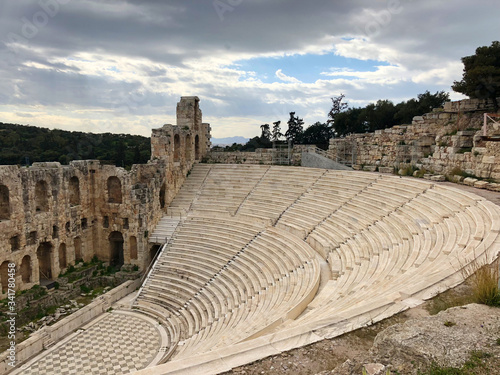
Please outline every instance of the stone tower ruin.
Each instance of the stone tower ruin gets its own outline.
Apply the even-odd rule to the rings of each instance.
[[[96,160],[72,161],[68,166],[56,162],[34,163],[31,167],[0,166],[0,271],[1,297],[5,297],[8,281],[7,267],[10,262],[16,264],[16,289],[21,290],[30,288],[34,285],[53,280],[68,267],[79,260],[90,261],[95,255],[101,260],[117,265],[128,264],[144,269],[151,261],[155,249],[150,248],[149,236],[183,182],[190,168],[205,156],[210,146],[210,125],[203,123],[198,97],[182,97],[177,106],[177,125],[167,125],[152,131],[151,144],[151,160],[146,164],[134,165],[129,172],[122,168],[103,164]]]

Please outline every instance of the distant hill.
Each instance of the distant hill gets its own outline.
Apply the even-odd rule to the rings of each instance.
[[[212,147],[213,146],[221,146],[232,145],[233,143],[242,144],[246,144],[249,140],[249,138],[241,137],[243,136],[233,136],[235,137],[217,138],[211,138]]]
[[[0,165],[26,165],[34,162],[57,161],[66,164],[73,160],[98,159],[105,164],[112,164],[129,168],[132,164],[145,163],[150,159],[150,138],[136,135],[103,133],[99,134],[60,130],[13,124],[0,123]]]

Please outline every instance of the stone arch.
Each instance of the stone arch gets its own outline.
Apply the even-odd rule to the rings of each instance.
[[[134,236],[130,236],[129,241],[129,245],[130,259],[136,260],[138,258],[137,245],[137,238]]]
[[[161,248],[160,245],[153,245],[150,249],[149,253],[150,257],[150,262],[152,262],[156,257],[159,252],[160,248]]]
[[[43,180],[41,180],[36,183],[35,188],[35,208],[36,212],[47,212],[49,209],[49,190],[47,182]]]
[[[174,137],[174,162],[180,162],[180,138],[179,134],[175,134]]]
[[[195,160],[200,160],[200,142],[199,135],[196,135],[195,138]]]
[[[70,178],[69,183],[69,197],[70,205],[74,206],[79,205],[80,205],[80,192],[79,181],[78,177],[74,176]]]
[[[32,279],[32,271],[31,258],[28,254],[22,258],[20,269],[20,271],[23,284],[24,283],[30,283]]]
[[[0,279],[2,291],[2,293],[6,293],[8,288],[8,278],[9,280],[8,271],[8,264],[11,262],[7,260],[0,265]]]
[[[124,241],[122,233],[117,231],[113,231],[115,232],[111,232],[108,238],[109,242],[109,261],[110,265],[115,266],[119,266],[121,267],[124,263],[124,256],[123,245]]]
[[[191,161],[192,157],[192,139],[190,134],[187,134],[185,140],[185,158],[187,162]]]
[[[80,260],[82,260],[82,242],[80,237],[75,237],[74,240],[74,245],[75,259],[75,263]]]
[[[10,218],[10,202],[9,191],[8,187],[4,185],[0,185],[0,220],[9,220]]]
[[[61,243],[59,246],[58,255],[59,263],[59,267],[61,270],[67,267],[67,256],[66,245],[65,243]]]
[[[111,203],[122,203],[122,189],[121,182],[119,178],[115,176],[110,176],[107,181],[108,197],[108,202]]]
[[[165,209],[166,197],[166,185],[167,184],[163,183],[160,189],[159,196],[160,207],[163,209],[164,207]]]
[[[37,250],[37,255],[39,267],[39,281],[46,280],[53,280],[51,261],[52,263],[52,251],[53,245],[49,242],[42,242],[39,246]]]

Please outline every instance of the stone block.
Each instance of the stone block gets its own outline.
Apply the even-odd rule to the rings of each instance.
[[[391,167],[379,167],[379,172],[382,173],[393,173],[394,169]]]
[[[489,183],[487,187],[486,185],[486,189],[492,191],[500,192],[500,184],[496,183]]]
[[[495,156],[483,156],[482,159],[482,163],[485,164],[495,164],[495,158],[496,160]]]
[[[430,174],[424,174],[423,178],[429,180],[431,180],[431,177],[434,175]]]
[[[474,178],[468,177],[463,180],[463,182],[464,184],[470,186],[474,186],[474,184],[479,180]]]
[[[464,179],[464,177],[459,175],[452,175],[454,176],[450,176],[450,180],[455,183],[462,183]]]
[[[375,172],[377,168],[377,166],[364,166],[363,169],[363,171]]]
[[[361,165],[355,164],[353,165],[352,166],[353,170],[361,170],[361,168],[362,170]]]
[[[441,182],[446,181],[446,179],[444,175],[433,175],[430,179],[433,181]]]
[[[482,189],[486,189],[489,184],[487,181],[478,181],[474,183],[474,187]]]

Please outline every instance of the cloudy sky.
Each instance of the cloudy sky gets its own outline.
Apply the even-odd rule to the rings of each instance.
[[[205,122],[211,122],[213,137],[242,136],[251,137],[260,134],[259,125],[279,120],[286,121],[291,110],[304,118],[306,125],[326,120],[332,97],[344,93],[350,106],[362,106],[379,99],[406,100],[426,91],[451,90],[450,85],[462,75],[461,56],[472,55],[478,46],[489,45],[500,37],[499,1],[425,0],[352,0],[348,1],[314,0],[0,0],[0,121],[71,130],[141,134],[149,137],[152,129],[167,123],[175,123],[175,106],[182,95],[198,95]],[[451,99],[461,99],[460,95],[451,92]]]

